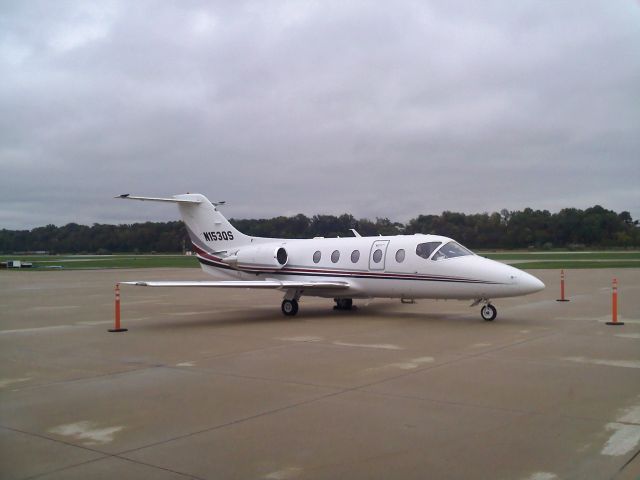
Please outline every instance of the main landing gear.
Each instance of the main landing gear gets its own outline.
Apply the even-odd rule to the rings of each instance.
[[[334,310],[351,310],[353,307],[353,300],[349,298],[335,298],[334,300],[336,304],[334,307]]]
[[[286,316],[294,316],[298,313],[299,307],[298,301],[302,292],[290,291],[285,296],[282,302],[281,307],[282,313]],[[344,311],[353,309],[353,300],[349,298],[335,298],[334,300],[336,304],[334,307],[335,310],[340,310]]]
[[[298,307],[298,302],[295,298],[290,300],[286,299],[284,300],[283,300],[281,305],[281,309],[284,315],[289,316],[294,316],[298,313],[299,305]]]
[[[295,316],[298,312],[299,308],[298,301],[302,293],[302,290],[289,289],[286,293],[282,302],[281,307],[282,313],[286,316]]]

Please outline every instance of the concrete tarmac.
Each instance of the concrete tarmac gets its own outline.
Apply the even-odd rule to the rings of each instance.
[[[575,270],[567,272],[567,303],[558,303],[559,271],[532,271],[548,285],[546,290],[532,296],[494,301],[499,316],[493,323],[480,320],[479,307],[469,308],[466,302],[421,300],[408,306],[396,300],[356,301],[356,311],[333,311],[333,301],[303,297],[297,318],[284,317],[280,312],[281,292],[203,289],[122,287],[122,319],[128,333],[107,333],[113,322],[113,286],[118,280],[205,279],[204,273],[191,269],[0,272],[0,478],[7,479],[292,479],[638,479],[640,473],[640,270]],[[611,278],[619,277],[620,316],[625,326],[607,326],[611,309]]]

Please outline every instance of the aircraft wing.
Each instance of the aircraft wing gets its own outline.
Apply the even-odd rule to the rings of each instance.
[[[347,282],[331,281],[290,281],[269,279],[260,281],[132,281],[118,282],[121,284],[128,285],[152,287],[198,287],[221,288],[251,288],[274,289],[286,290],[289,289],[347,289],[351,287]]]

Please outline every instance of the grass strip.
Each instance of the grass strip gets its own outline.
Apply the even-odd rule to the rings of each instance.
[[[528,260],[532,261],[553,260],[640,260],[640,252],[614,252],[600,251],[598,252],[485,252],[479,254],[485,257],[496,260]]]
[[[513,264],[514,267],[525,270],[540,269],[566,269],[599,269],[628,268],[640,268],[640,261],[635,261],[631,260],[627,261],[622,260],[618,261],[614,260],[608,261],[575,261],[568,260],[564,261],[554,261],[526,262]]]
[[[61,266],[63,270],[104,269],[124,269],[147,268],[198,268],[199,264],[196,257],[184,256],[174,256],[151,255],[147,256],[107,256],[100,258],[88,258],[78,257],[50,259],[46,261],[42,261],[42,259],[24,260],[22,256],[20,260],[33,262],[33,268],[19,269],[22,271],[28,271],[59,270]]]

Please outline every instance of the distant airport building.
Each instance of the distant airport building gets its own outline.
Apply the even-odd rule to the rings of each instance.
[[[33,266],[32,263],[28,262],[24,262],[19,260],[8,260],[10,261],[1,262],[0,264],[0,268],[30,268]]]

